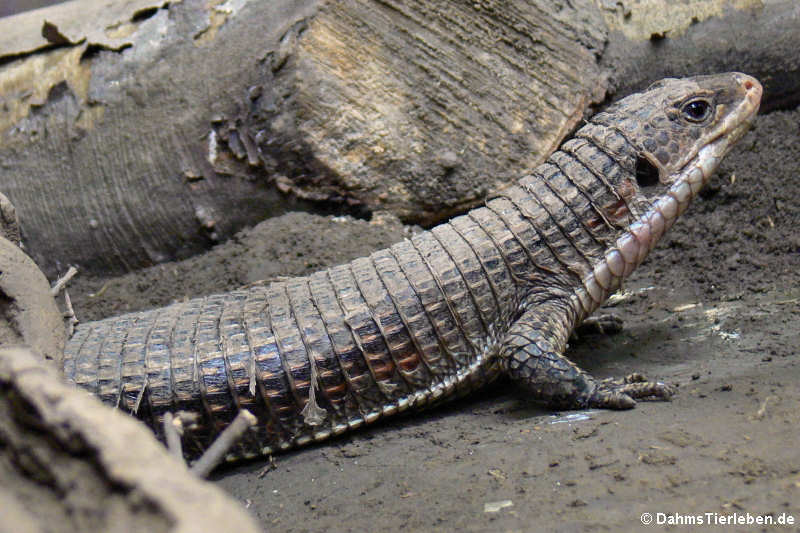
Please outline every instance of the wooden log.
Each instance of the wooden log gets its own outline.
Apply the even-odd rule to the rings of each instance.
[[[608,97],[607,90],[623,95],[664,76],[738,69],[760,77],[767,89],[763,107],[796,105],[800,84],[797,61],[799,5],[791,0],[640,0],[636,2],[519,0],[364,0],[180,1],[110,0],[102,4],[73,2],[0,20],[0,54],[0,188],[18,208],[25,247],[50,276],[76,263],[86,272],[127,270],[194,254],[245,226],[292,209],[361,213],[390,210],[406,221],[432,224],[473,206],[544,159],[593,106]]]
[[[58,308],[47,280],[37,266],[17,245],[0,235],[0,345],[26,344],[46,359],[52,360],[60,366],[67,337],[61,313]]]
[[[73,263],[91,269],[119,271],[188,255],[207,247],[246,224],[292,207],[260,168],[238,160],[229,161],[214,148],[214,124],[248,102],[247,89],[272,72],[263,66],[265,57],[289,28],[312,14],[315,1],[240,2],[230,9],[199,1],[176,3],[117,0],[105,3],[73,2],[0,20],[0,34],[13,36],[0,47],[5,53],[0,60],[0,92],[6,112],[0,116],[0,188],[18,208],[25,247],[50,277]]]
[[[253,519],[234,499],[212,484],[202,481],[190,473],[181,460],[171,456],[144,425],[63,382],[55,370],[39,360],[37,355],[22,347],[3,347],[0,352],[0,476],[3,480],[0,496],[3,512],[1,532],[69,532],[80,531],[176,533],[234,531],[238,533],[254,533],[260,530]]]
[[[118,0],[108,13],[87,13],[91,5],[72,3],[7,19],[0,27],[16,26],[18,52],[7,51],[0,73],[0,92],[9,111],[1,122],[0,159],[4,162],[0,188],[19,209],[25,245],[47,272],[78,262],[86,272],[95,269],[129,269],[193,253],[245,225],[286,210],[287,199],[298,198],[371,210],[390,209],[407,220],[431,223],[474,204],[543,159],[580,120],[588,105],[604,98],[604,80],[597,62],[605,37],[599,12],[589,0],[554,7],[549,1],[480,2],[411,0],[290,1],[221,3],[192,0],[167,5]],[[42,33],[47,39],[26,41],[23,35]],[[92,20],[88,28],[77,20]]]

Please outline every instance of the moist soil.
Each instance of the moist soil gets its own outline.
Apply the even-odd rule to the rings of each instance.
[[[265,530],[286,531],[640,531],[644,512],[656,521],[679,520],[696,525],[672,528],[689,531],[696,529],[766,531],[776,526],[757,526],[747,520],[795,521],[779,531],[800,531],[800,358],[800,109],[759,116],[753,128],[723,163],[713,182],[632,277],[618,303],[603,310],[624,319],[624,331],[614,335],[587,334],[571,342],[570,357],[599,378],[639,372],[678,387],[672,402],[640,402],[632,411],[555,412],[528,401],[524,392],[506,381],[439,408],[397,417],[327,442],[266,459],[219,468],[213,479],[251,510]],[[68,287],[79,319],[85,321],[242,286],[261,279],[304,274],[360,256],[408,236],[419,228],[405,227],[393,216],[376,214],[371,221],[293,213],[266,221],[201,256],[112,279],[77,277]]]

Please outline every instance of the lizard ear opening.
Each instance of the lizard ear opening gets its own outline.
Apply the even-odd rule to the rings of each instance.
[[[635,169],[635,174],[638,185],[642,188],[649,187],[659,184],[659,170],[645,157],[641,155],[637,157]]]

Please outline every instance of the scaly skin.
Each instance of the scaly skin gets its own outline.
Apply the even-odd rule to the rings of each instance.
[[[184,437],[187,456],[199,454],[242,408],[251,411],[260,421],[231,453],[231,458],[270,453],[328,437],[410,408],[416,408],[475,389],[505,372],[535,399],[565,408],[599,407],[620,409],[633,407],[637,398],[669,399],[670,387],[635,374],[623,379],[598,382],[568,360],[564,352],[570,332],[600,306],[644,258],[711,176],[723,156],[748,128],[759,106],[762,86],[749,76],[735,73],[658,82],[642,93],[625,98],[596,116],[542,165],[478,209],[365,258],[306,277],[205,298],[80,326],[66,349],[64,368],[66,376],[110,403],[137,414],[159,431],[164,412],[184,410],[199,414],[199,424]]]

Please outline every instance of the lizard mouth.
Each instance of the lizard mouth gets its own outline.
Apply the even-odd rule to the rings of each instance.
[[[663,231],[651,233],[648,239],[639,240],[643,248],[652,249],[661,236],[688,207],[691,201],[708,182],[722,159],[739,139],[748,131],[759,108],[763,89],[758,80],[743,74],[737,74],[744,96],[735,110],[728,115],[717,130],[717,135],[706,144],[683,168],[676,176],[668,190],[638,222],[631,226],[631,232],[635,232],[637,224],[651,225],[655,230],[663,227]]]
[[[728,115],[717,130],[717,135],[701,148],[695,157],[686,164],[678,174],[664,196],[673,198],[677,203],[677,212],[674,217],[670,217],[667,221],[669,225],[688,208],[690,202],[708,182],[722,159],[750,128],[753,120],[759,108],[763,89],[759,82],[752,77],[741,74],[739,78],[744,97],[735,110]],[[657,209],[659,204],[667,198],[663,198],[653,206]],[[672,213],[669,209],[663,216]]]
[[[734,73],[733,77],[738,82],[741,98],[736,106],[719,125],[714,136],[692,157],[682,167],[666,185],[667,189],[647,206],[642,214],[638,216],[607,250],[603,258],[595,264],[593,270],[582,279],[583,290],[575,291],[581,306],[587,314],[594,308],[592,302],[597,305],[619,286],[646,257],[663,235],[687,208],[690,202],[708,181],[723,157],[748,129],[758,110],[763,89],[758,81],[747,75]],[[653,181],[652,170],[642,169],[639,179]]]
[[[687,178],[693,167],[699,167],[703,175],[703,184],[707,183],[720,161],[728,152],[733,145],[749,130],[753,120],[758,111],[763,91],[761,84],[754,78],[743,74],[736,74],[741,89],[744,94],[736,109],[727,116],[717,129],[716,134],[699,152],[695,157],[688,161],[674,183],[680,182],[682,178]]]
[[[717,130],[718,134],[695,155],[671,181],[669,188],[640,216],[616,242],[616,248],[624,262],[620,262],[619,270],[622,278],[627,277],[644,259],[664,234],[688,207],[691,201],[708,181],[723,157],[731,148],[748,130],[759,108],[762,91],[760,83],[752,77],[741,74],[737,74],[744,96],[735,110],[729,114]]]

